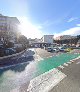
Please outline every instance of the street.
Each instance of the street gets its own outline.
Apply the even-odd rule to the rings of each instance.
[[[74,60],[74,63],[71,63],[71,64],[70,63],[67,63],[68,64],[68,66],[65,65],[63,65],[64,68],[60,68],[59,67],[57,69],[60,70],[63,73],[68,76],[64,78],[60,83],[57,84],[51,91],[48,92],[80,92],[80,59]],[[50,53],[50,54],[48,53],[48,54],[44,54],[44,51],[42,50],[41,52],[39,51],[39,49],[37,49],[37,52],[40,52],[40,53],[38,53],[41,56],[47,57],[54,54],[53,53]],[[77,52],[77,53],[80,53],[80,50],[74,50],[74,51],[72,51],[72,53],[76,53]],[[45,51],[46,52],[46,51]],[[49,55],[48,54],[49,54]]]
[[[27,90],[28,84],[29,86],[29,81],[34,77],[32,76],[34,72],[32,71],[35,71],[35,68],[33,60],[34,62],[34,55],[35,53],[33,49],[28,49],[30,50],[27,50],[23,53],[17,56],[9,58],[4,59],[0,61],[1,64],[1,61],[4,62],[4,66],[3,63],[0,68],[0,92],[10,92],[14,89],[17,88],[15,89],[19,88],[19,92],[23,92],[23,90]],[[26,88],[27,89],[24,88],[25,86]]]
[[[0,67],[3,67],[16,64],[30,61],[34,60],[33,56],[35,53],[35,52],[31,50],[27,50],[22,53],[16,56],[6,58],[0,59]]]
[[[76,60],[75,59],[74,63],[70,64],[67,66],[66,65],[64,69],[57,68],[60,70],[60,71],[67,75],[67,77],[65,78],[50,91],[51,92],[80,92],[80,59]]]
[[[0,3],[0,92],[80,92],[80,11],[79,13],[80,5],[80,0],[1,0]]]
[[[25,52],[25,53],[19,55],[14,57],[1,60],[0,62],[4,62],[5,63],[0,65],[1,66],[0,69],[0,92],[6,92],[6,88],[7,90],[7,92],[9,92],[10,89],[11,91],[12,92],[15,90],[18,90],[14,92],[19,92],[17,91],[21,92],[25,91],[26,92],[27,90],[27,88],[31,79],[33,78],[36,71],[36,62],[33,61],[37,61],[43,58],[49,57],[54,55],[56,54],[52,53],[46,51],[42,49],[38,49],[40,48],[36,49],[30,49],[26,51]]]
[[[11,58],[5,59],[11,61],[9,64],[9,65],[6,66],[6,62],[3,67],[2,65],[0,68],[0,92],[27,92],[27,89],[31,80],[35,78],[35,76],[37,76],[51,69],[53,69],[55,63],[59,61],[53,61],[56,60],[60,57],[57,56],[61,55],[59,56],[63,55],[63,57],[67,55],[65,52],[65,54],[61,54],[61,52],[57,53],[51,53],[46,51],[46,50],[38,48],[33,48],[28,50],[27,50],[22,54],[18,56]],[[66,63],[66,64],[62,66],[65,68],[58,67],[56,68],[60,71],[67,76],[51,90],[50,92],[79,92],[80,88],[79,90],[80,83],[79,78],[80,72],[79,74],[80,68],[79,60],[80,62],[79,58],[78,60],[74,60],[75,62],[70,64]],[[48,60],[47,59],[49,60],[45,62],[44,60]],[[76,56],[77,56],[77,54],[73,55]],[[70,58],[69,54],[68,57]],[[60,63],[61,61],[59,59]],[[17,63],[13,64],[15,62]],[[54,57],[56,56],[57,58]],[[11,62],[13,61],[13,63]],[[66,66],[67,65],[69,66]]]

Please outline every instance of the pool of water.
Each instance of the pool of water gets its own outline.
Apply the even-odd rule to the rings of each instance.
[[[70,60],[75,58],[79,56],[79,54],[75,54],[66,53],[62,54],[61,54],[57,56],[52,56],[54,57],[47,58],[43,60],[37,61],[32,61],[28,63],[26,62],[12,66],[11,66],[7,68],[0,69],[0,92],[11,92],[9,91],[24,84],[25,83],[26,83],[35,77],[41,74],[50,70],[51,69],[58,67],[60,65],[64,64],[66,62],[70,61]]]

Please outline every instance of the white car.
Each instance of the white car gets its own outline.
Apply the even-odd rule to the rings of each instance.
[[[59,48],[55,48],[57,47],[53,48],[53,51],[58,52],[59,52]]]

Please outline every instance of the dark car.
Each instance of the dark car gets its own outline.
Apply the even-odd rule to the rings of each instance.
[[[5,50],[3,46],[0,45],[0,57],[4,56],[4,50]]]
[[[48,47],[47,50],[48,52],[52,52],[54,50],[50,47]]]
[[[9,48],[5,49],[5,55],[9,55],[17,53],[16,52],[16,50],[12,48]]]

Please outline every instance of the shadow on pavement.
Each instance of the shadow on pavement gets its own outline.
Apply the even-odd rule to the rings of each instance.
[[[0,68],[1,66],[0,72],[0,76],[5,72],[9,70],[15,71],[16,72],[20,72],[25,70],[25,66],[26,68],[28,64],[32,61],[34,61],[34,56],[32,56],[36,53],[34,51],[28,50],[27,52],[15,58],[13,57],[14,58],[9,58],[1,60],[0,63]]]

